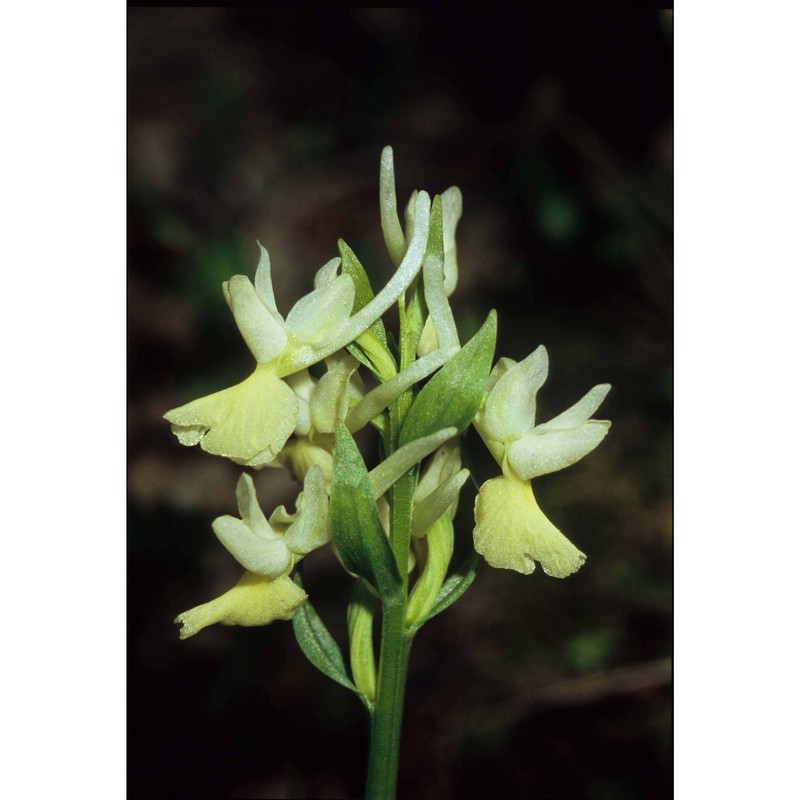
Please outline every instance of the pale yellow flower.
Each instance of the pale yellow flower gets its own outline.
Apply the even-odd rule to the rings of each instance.
[[[255,371],[241,383],[169,411],[165,416],[180,442],[186,445],[198,444],[208,452],[227,457],[240,464],[253,467],[262,466],[275,459],[298,424],[300,411],[298,399],[285,380],[345,347],[370,327],[406,290],[421,268],[427,240],[430,214],[430,200],[426,192],[418,192],[415,204],[415,229],[396,272],[381,292],[353,316],[354,286],[349,275],[336,275],[341,260],[335,258],[318,272],[314,291],[299,300],[284,319],[275,305],[268,252],[259,244],[261,255],[253,284],[246,276],[236,275],[223,285],[223,291],[241,333],[257,363]]]
[[[247,571],[236,585],[221,596],[181,614],[175,621],[183,625],[179,636],[184,639],[214,623],[249,626],[265,625],[277,619],[289,620],[308,596],[288,577],[294,565],[307,554],[330,541],[328,499],[320,467],[312,467],[308,472],[303,491],[298,495],[295,513],[289,513],[280,505],[267,520],[258,502],[252,478],[246,474],[242,475],[237,486],[237,503],[241,519],[228,515],[217,518],[211,525],[219,540]]]
[[[611,422],[590,419],[610,390],[610,384],[597,385],[571,408],[544,424],[535,425],[536,394],[546,380],[548,369],[547,353],[543,345],[520,363],[504,358],[497,363],[490,378],[490,391],[484,406],[475,419],[475,426],[504,473],[482,485],[475,502],[475,548],[491,566],[510,569],[529,575],[539,562],[547,575],[563,578],[577,571],[587,558],[547,518],[536,503],[531,484],[532,478],[568,467],[596,448],[608,432]]]

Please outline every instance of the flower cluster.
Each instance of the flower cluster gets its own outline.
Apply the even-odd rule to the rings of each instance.
[[[540,511],[531,488],[531,479],[570,466],[599,445],[611,423],[590,419],[611,387],[598,385],[572,407],[545,424],[535,424],[537,393],[547,377],[548,359],[543,346],[518,363],[502,357],[491,370],[496,330],[493,313],[479,333],[462,348],[448,300],[457,283],[456,227],[462,212],[461,192],[453,186],[432,201],[425,191],[415,191],[405,209],[405,229],[399,222],[391,148],[385,148],[381,158],[380,198],[381,222],[387,249],[397,271],[376,295],[354,253],[341,241],[340,254],[318,270],[312,291],[298,301],[284,318],[275,303],[268,252],[261,244],[254,280],[235,274],[221,289],[255,363],[252,373],[241,382],[165,413],[180,444],[199,447],[249,469],[286,468],[303,486],[291,514],[282,505],[267,517],[259,504],[251,475],[243,473],[235,490],[239,516],[220,516],[211,526],[220,542],[246,571],[237,584],[223,595],[178,616],[183,639],[212,624],[263,625],[278,619],[290,619],[308,598],[301,584],[290,577],[298,561],[332,541],[348,570],[383,600],[408,587],[396,568],[402,555],[392,551],[397,520],[390,521],[391,486],[403,476],[412,475],[416,487],[406,520],[409,569],[421,568],[407,607],[408,624],[421,624],[436,603],[453,551],[453,518],[469,471],[462,468],[458,434],[473,423],[503,472],[481,485],[475,503],[474,549],[492,566],[530,574],[538,561],[546,574],[562,578],[576,571],[586,558]],[[368,474],[357,458],[350,473],[336,465],[348,436],[370,424],[380,432],[386,458]],[[396,302],[401,308],[401,335],[396,347],[385,331],[381,317]],[[378,383],[368,392],[361,371],[369,371]],[[322,361],[326,369],[318,379],[307,369]],[[337,529],[349,519],[355,520],[351,532]],[[430,459],[416,480],[421,460]],[[420,392],[414,387],[433,374]],[[377,523],[380,532],[368,538]]]

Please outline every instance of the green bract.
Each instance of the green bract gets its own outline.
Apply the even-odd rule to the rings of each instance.
[[[398,602],[402,583],[396,562],[390,546],[384,534],[376,504],[373,498],[369,476],[360,453],[352,437],[344,426],[340,425],[337,430],[334,457],[333,480],[331,495],[331,520],[333,540],[345,566],[349,571],[366,579],[376,588],[384,602]]]

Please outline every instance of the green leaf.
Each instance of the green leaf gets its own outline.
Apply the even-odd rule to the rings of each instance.
[[[456,572],[451,575],[444,583],[428,615],[416,628],[417,629],[423,624],[447,609],[460,598],[473,582],[482,563],[481,557],[473,551]]]
[[[377,590],[384,605],[402,601],[402,582],[395,558],[380,521],[377,505],[372,497],[372,489],[368,472],[354,439],[341,422],[336,429],[331,496],[331,534],[346,569],[370,582]]]
[[[299,646],[310,662],[324,674],[341,685],[360,695],[359,691],[348,676],[341,650],[309,601],[307,599],[296,612],[292,620],[293,629]],[[295,583],[302,589],[303,585],[301,576],[297,572],[294,577]]]
[[[487,384],[495,349],[496,335],[496,313],[493,309],[483,325],[469,342],[430,379],[420,392],[409,412],[400,435],[400,445],[448,427],[455,427],[460,433],[468,426],[484,402]]]
[[[355,289],[355,296],[352,314],[356,314],[373,299],[374,295],[369,279],[363,267],[353,251],[343,240],[339,239],[338,244],[341,260],[341,273],[351,276]],[[387,344],[386,333],[382,320],[378,319],[368,328],[381,342],[385,347]]]

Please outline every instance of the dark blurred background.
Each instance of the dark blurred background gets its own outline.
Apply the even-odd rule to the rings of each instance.
[[[254,274],[257,238],[270,250],[279,305],[285,314],[344,237],[379,282],[391,274],[379,227],[377,192],[379,151],[393,144],[401,203],[415,187],[439,192],[456,183],[464,194],[464,214],[458,229],[460,281],[452,300],[464,341],[494,306],[499,312],[498,354],[521,358],[543,342],[551,354],[551,376],[540,395],[541,421],[564,409],[597,382],[614,384],[598,417],[614,420],[611,433],[599,449],[573,468],[535,481],[542,509],[589,558],[582,571],[563,581],[484,568],[468,594],[420,632],[411,655],[399,795],[414,798],[513,797],[595,800],[671,797],[672,789],[671,644],[672,566],[672,12],[595,6],[558,14],[401,9],[129,8],[129,577],[129,790],[132,797],[357,798],[363,790],[367,740],[364,714],[355,697],[314,670],[299,652],[288,622],[256,629],[213,627],[182,643],[171,620],[179,613],[228,589],[242,571],[210,531],[213,517],[233,511],[237,466],[176,442],[161,416],[167,409],[244,378],[252,364],[221,294],[220,283],[234,273]],[[350,582],[329,552],[306,558],[307,582],[319,613],[342,643]],[[292,501],[298,488],[279,470],[263,470],[254,476],[265,508]],[[469,438],[471,465],[480,481],[499,472],[484,450]],[[464,490],[459,518],[460,556],[469,540],[473,490]]]

